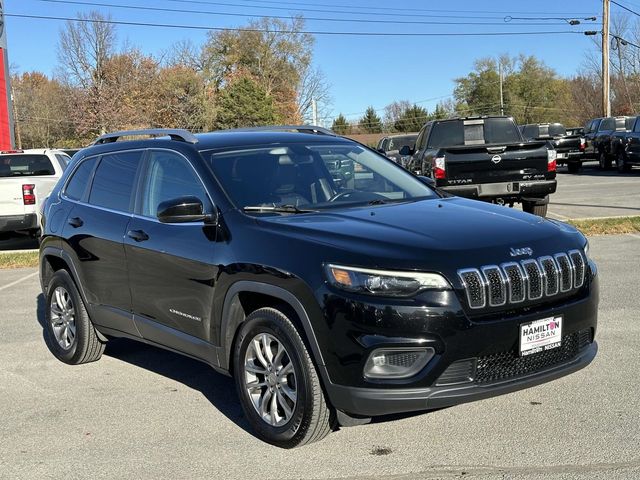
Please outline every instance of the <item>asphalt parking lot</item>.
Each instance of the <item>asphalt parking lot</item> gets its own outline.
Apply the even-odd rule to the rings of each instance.
[[[59,363],[46,349],[42,336],[43,308],[36,269],[0,270],[0,299],[2,303],[0,356],[0,478],[128,478],[323,479],[332,478],[395,479],[471,478],[492,479],[591,479],[640,478],[640,377],[639,362],[640,324],[637,320],[637,273],[640,266],[640,236],[592,237],[591,254],[600,265],[601,303],[597,340],[601,348],[595,362],[584,370],[551,383],[509,395],[423,414],[383,420],[365,426],[341,429],[320,442],[295,450],[282,450],[260,442],[250,432],[237,403],[232,381],[198,362],[161,350],[128,341],[111,341],[101,361],[76,367]]]
[[[559,167],[557,192],[551,196],[548,216],[561,220],[599,217],[640,215],[640,168],[634,168],[631,173],[620,174],[613,170],[603,172],[598,169],[595,162],[584,163],[579,175],[568,174],[565,167]]]

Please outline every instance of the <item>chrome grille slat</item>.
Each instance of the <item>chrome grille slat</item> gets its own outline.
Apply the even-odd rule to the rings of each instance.
[[[507,289],[506,280],[500,268],[495,265],[490,266],[486,266],[482,268],[482,272],[486,281],[488,288],[488,298],[490,306],[501,306],[506,304],[507,300]]]
[[[528,300],[536,300],[542,298],[544,291],[544,277],[542,269],[536,260],[531,259],[529,260],[525,260],[521,262],[527,277],[528,293]]]
[[[463,269],[458,271],[458,275],[462,283],[469,307],[475,309],[521,303],[526,300],[533,301],[571,291],[579,288],[584,284],[587,270],[587,263],[581,251],[577,250],[572,250],[566,253],[563,252],[534,259],[527,259],[516,262],[510,262],[499,265],[488,265],[478,268]]]
[[[560,276],[559,283],[561,292],[567,292],[571,290],[573,285],[573,266],[568,257],[566,253],[560,253],[555,255],[555,259],[557,263],[560,270]]]
[[[540,257],[538,261],[544,273],[545,279],[545,294],[548,296],[552,296],[557,294],[559,290],[559,277],[560,273],[554,258],[550,256]]]
[[[573,266],[574,273],[573,277],[574,283],[574,288],[578,288],[582,286],[584,282],[586,267],[584,258],[579,250],[573,250],[568,252],[571,262]]]

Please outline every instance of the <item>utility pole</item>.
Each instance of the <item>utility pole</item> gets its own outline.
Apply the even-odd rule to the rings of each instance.
[[[500,114],[504,116],[504,108],[503,87],[503,71],[501,62],[500,59],[498,63],[499,71],[499,81],[500,103]]]
[[[317,103],[315,98],[313,98],[312,101],[312,124],[315,126],[319,125],[318,124],[317,111]]]
[[[609,68],[610,64],[609,55],[610,44],[609,34],[610,0],[603,0],[603,18],[602,41],[602,94],[603,116],[607,117],[611,116],[610,91],[610,75]]]

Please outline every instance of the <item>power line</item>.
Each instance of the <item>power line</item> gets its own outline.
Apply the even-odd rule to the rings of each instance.
[[[195,30],[230,31],[288,34],[307,34],[329,36],[353,36],[376,37],[427,37],[444,36],[448,37],[499,36],[530,36],[576,34],[583,34],[583,31],[538,31],[516,32],[393,32],[366,32],[344,31],[298,30],[274,30],[255,28],[241,28],[175,24],[140,22],[99,19],[76,18],[57,16],[3,13],[5,17],[77,22],[120,25]]]
[[[469,10],[426,9],[416,8],[397,8],[366,6],[347,6],[336,4],[313,3],[316,6],[355,10],[364,10],[364,13],[371,14],[371,10],[378,10],[382,11],[387,15],[395,15],[388,12],[405,12],[409,13],[422,12],[431,12],[432,14],[419,16],[438,16],[432,13],[446,12],[461,13],[469,13],[476,14],[472,17],[464,17],[467,18],[478,18],[477,14],[499,14],[504,15],[505,11]],[[239,0],[245,2],[256,3],[255,8],[292,10],[291,5],[300,5],[304,7],[309,7],[308,3],[280,1]],[[570,15],[591,15],[591,13],[542,12],[529,12],[515,11],[506,13],[523,14],[539,14],[559,15],[563,14]],[[175,0],[184,3],[193,3],[209,5],[216,5],[239,6],[245,7],[248,5],[241,5],[207,1],[187,0]],[[340,11],[332,10],[303,9],[293,8],[299,11],[320,11],[332,13],[358,14],[359,12]],[[264,4],[287,5],[287,8],[280,8],[267,5],[259,6]],[[503,18],[501,17],[484,17],[487,18]]]
[[[640,16],[640,13],[629,8],[619,3],[614,0],[610,0],[611,2],[612,3],[629,12],[635,15]]]
[[[222,16],[243,17],[241,18],[254,17],[287,20],[293,20],[297,17],[291,16],[263,15],[200,10],[189,10],[160,7],[151,7],[87,1],[73,0],[34,0],[36,1],[49,3],[116,8],[135,10],[164,12],[186,14],[200,14]],[[439,25],[504,25],[504,22],[444,22],[417,20],[378,20],[317,17],[304,17],[305,20],[312,21],[346,22],[351,23],[396,24]],[[547,23],[537,23],[519,23],[513,26],[526,25],[563,25],[564,23],[551,24]]]
[[[263,7],[256,5],[253,7],[257,8],[271,10],[283,10],[290,12],[293,10],[301,12],[332,13],[331,14],[339,13],[347,15],[362,15],[362,12],[336,11],[335,8],[340,8],[334,5],[332,10],[312,8],[297,8],[293,9],[289,7],[265,6]],[[192,4],[209,5],[246,8],[247,4],[242,4],[214,1],[192,0],[165,0],[171,2],[185,4]],[[411,17],[422,17],[431,18],[437,15],[432,14],[424,14],[412,13]],[[406,17],[406,14],[390,13],[385,11],[385,16]],[[366,14],[371,15],[371,12],[364,12]],[[469,18],[468,15],[462,18]],[[498,19],[503,17],[494,17]],[[284,3],[288,5],[288,1]],[[476,18],[475,16],[471,18]]]

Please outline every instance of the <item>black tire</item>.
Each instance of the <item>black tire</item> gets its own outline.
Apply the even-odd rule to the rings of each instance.
[[[611,158],[603,151],[601,151],[598,156],[599,168],[602,170],[609,170],[611,167]]]
[[[567,165],[568,172],[572,174],[578,174],[580,171],[581,167],[581,163],[579,162],[568,162]]]
[[[631,167],[630,165],[626,163],[624,155],[622,152],[619,152],[616,158],[616,163],[617,171],[620,173],[627,173],[631,171]]]
[[[522,201],[522,208],[524,212],[528,213],[542,217],[546,217],[548,207],[548,203],[541,203],[530,201]]]
[[[267,442],[283,448],[292,448],[320,440],[330,433],[335,416],[325,396],[318,374],[302,339],[294,324],[285,314],[273,308],[262,308],[251,313],[241,327],[234,347],[233,358],[234,375],[237,391],[245,415],[258,437]],[[274,427],[262,417],[250,396],[248,389],[247,371],[246,366],[251,362],[246,362],[247,355],[255,351],[254,339],[260,338],[265,334],[283,346],[288,359],[293,367],[295,383],[296,400],[291,409],[292,413],[286,423]],[[271,395],[266,390],[273,391],[281,385],[268,385],[267,376],[259,373],[254,375],[258,381],[266,384],[253,390],[260,399],[269,398],[284,392],[277,392]],[[283,411],[278,399],[278,412]],[[254,365],[262,368],[256,359]],[[274,343],[268,343],[270,350]],[[269,362],[269,372],[273,373]]]
[[[72,278],[66,270],[59,270],[52,276],[47,289],[47,301],[45,307],[45,340],[48,347],[55,357],[65,363],[74,365],[92,362],[100,358],[105,348],[105,343],[99,339],[96,331],[90,319],[84,303]],[[56,333],[55,329],[60,328],[62,332],[68,332],[72,328],[68,325],[65,331],[64,319],[54,313],[54,303],[58,304],[54,298],[58,292],[66,292],[73,311],[73,324],[75,331],[72,341],[69,334]],[[68,341],[69,345],[65,347],[61,342],[60,337],[64,337],[65,341]],[[63,327],[54,327],[54,323]]]

